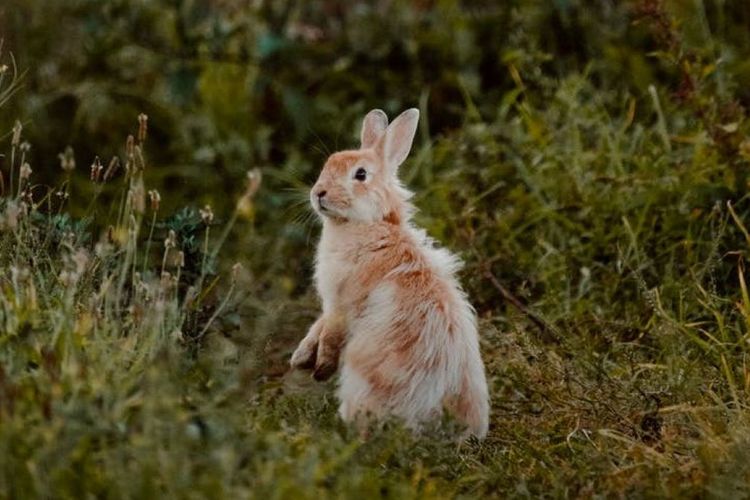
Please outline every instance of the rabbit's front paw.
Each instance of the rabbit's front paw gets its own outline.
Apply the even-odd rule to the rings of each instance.
[[[290,362],[291,367],[308,370],[312,369],[316,366],[317,358],[317,354],[318,342],[310,342],[308,343],[303,340],[299,345],[292,355]]]
[[[337,360],[334,358],[330,359],[320,360],[317,364],[313,373],[313,378],[317,381],[323,381],[327,380],[337,371],[338,365]]]

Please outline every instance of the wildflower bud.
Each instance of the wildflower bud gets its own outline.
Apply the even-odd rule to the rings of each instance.
[[[165,240],[164,244],[166,249],[173,248],[177,247],[177,239],[176,234],[174,230],[169,230],[168,236]]]
[[[231,271],[231,278],[233,282],[236,282],[243,268],[242,264],[238,262],[232,266]]]
[[[27,153],[30,151],[31,147],[30,143],[27,141],[25,141],[20,144],[19,148],[22,154],[23,153]]]
[[[254,196],[257,192],[260,186],[262,177],[261,171],[256,168],[247,172],[248,184],[245,191],[238,201],[236,208],[239,214],[249,219],[253,218],[254,210],[252,200]]]
[[[155,212],[159,210],[160,202],[160,193],[156,190],[149,190],[148,195],[150,203],[150,208]]]
[[[148,123],[148,116],[142,112],[138,117],[139,126],[138,135],[138,141],[142,144],[145,140],[147,135]]]
[[[0,76],[4,74],[8,69],[8,66],[4,64],[3,64],[1,65],[0,66]]]
[[[23,127],[20,121],[17,120],[14,125],[12,131],[12,138],[11,145],[14,147],[18,146],[20,143],[21,134]]]
[[[90,168],[90,178],[94,183],[99,182],[103,168],[100,161],[99,157],[97,156],[92,164]]]
[[[28,162],[25,162],[21,165],[20,170],[20,179],[25,180],[29,178],[32,172],[32,170]]]
[[[262,178],[262,173],[260,169],[256,168],[247,172],[248,184],[245,194],[245,196],[252,198],[258,190],[260,186]]]
[[[214,215],[212,209],[210,205],[205,205],[205,207],[199,210],[200,214],[202,220],[205,225],[210,225],[214,219]]]
[[[76,164],[74,156],[74,151],[72,147],[68,146],[62,154],[61,152],[58,156],[60,160],[62,170],[68,173],[72,172],[75,168]]]

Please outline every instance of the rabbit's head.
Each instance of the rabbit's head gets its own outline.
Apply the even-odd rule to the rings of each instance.
[[[417,109],[410,109],[400,114],[389,126],[387,117],[382,110],[373,110],[365,116],[362,128],[360,149],[334,153],[328,158],[318,179],[310,193],[311,203],[316,212],[323,217],[336,222],[352,222],[371,223],[385,220],[397,224],[409,216],[410,207],[408,200],[411,194],[401,186],[397,176],[397,169],[407,157],[412,145],[420,114]]]

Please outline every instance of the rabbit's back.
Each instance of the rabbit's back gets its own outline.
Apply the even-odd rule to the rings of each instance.
[[[479,372],[484,383],[483,367],[479,355],[475,315],[453,275],[459,261],[445,250],[433,248],[431,241],[416,231],[410,234],[398,234],[392,240],[382,239],[351,279],[360,286],[360,293],[350,295],[356,298],[347,314],[349,333],[344,353],[339,395],[342,401],[342,417],[352,419],[355,413],[395,414],[413,426],[440,414],[446,400],[461,399],[464,379]]]

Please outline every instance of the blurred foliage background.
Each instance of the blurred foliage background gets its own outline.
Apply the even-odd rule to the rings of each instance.
[[[0,8],[0,32],[24,76],[22,93],[0,114],[0,130],[7,134],[16,118],[25,122],[35,170],[49,184],[61,176],[56,155],[71,144],[81,172],[73,178],[79,192],[93,189],[84,173],[96,155],[105,159],[118,153],[139,112],[149,115],[149,184],[162,190],[168,210],[211,203],[223,215],[241,190],[245,171],[253,167],[263,168],[267,181],[258,205],[259,234],[250,242],[237,235],[238,248],[274,248],[272,263],[259,258],[258,266],[290,277],[292,289],[305,289],[295,278],[310,239],[309,227],[299,223],[301,208],[296,204],[330,150],[355,146],[361,117],[370,108],[381,107],[392,115],[411,105],[422,108],[420,164],[431,167],[405,172],[419,194],[433,188],[433,173],[452,168],[450,160],[436,163],[431,146],[473,122],[502,124],[527,107],[545,108],[552,92],[568,74],[585,74],[593,92],[601,88],[620,96],[604,104],[614,113],[627,104],[628,96],[648,104],[648,86],[657,83],[667,106],[690,106],[702,118],[735,123],[739,107],[750,100],[750,7],[746,2],[565,0],[485,2],[435,1],[310,1],[188,0],[184,1],[6,0]],[[638,107],[636,121],[654,121],[654,112]],[[480,176],[492,166],[480,163],[467,165]],[[505,164],[507,159],[495,157],[481,161]],[[701,102],[709,89],[711,102]]]
[[[748,180],[750,171],[750,3],[744,0],[511,0],[500,2],[447,0],[359,1],[329,0],[4,0],[0,7],[4,62],[22,73],[22,88],[0,108],[0,139],[9,143],[15,119],[21,120],[34,182],[55,187],[70,180],[70,213],[90,220],[96,242],[96,212],[105,217],[122,192],[120,177],[105,185],[90,182],[88,164],[122,154],[140,112],[148,115],[146,186],[162,192],[161,217],[177,232],[190,270],[209,264],[211,278],[240,260],[250,270],[236,282],[242,295],[205,336],[190,337],[189,330],[203,330],[204,316],[181,322],[186,338],[146,332],[148,369],[134,369],[126,351],[142,341],[117,332],[119,316],[111,323],[116,349],[92,347],[84,340],[56,358],[34,310],[7,306],[22,331],[0,335],[0,356],[14,364],[0,388],[26,406],[15,414],[0,404],[0,418],[10,414],[0,444],[0,484],[22,484],[43,494],[61,488],[77,499],[84,490],[134,496],[169,491],[176,496],[266,494],[270,497],[368,494],[394,498],[462,495],[583,496],[740,496],[750,491],[750,305],[745,266],[750,253]],[[467,262],[461,277],[478,312],[493,408],[490,438],[461,449],[440,440],[414,439],[391,427],[362,443],[338,422],[328,386],[306,385],[286,372],[288,355],[318,311],[310,281],[316,224],[307,206],[307,192],[329,152],[357,146],[361,117],[376,106],[392,116],[416,105],[422,117],[414,149],[400,176],[416,192],[417,222]],[[216,265],[201,252],[205,225],[193,210],[211,204],[219,224],[229,220],[253,167],[263,172],[262,188],[229,235]],[[546,336],[502,299],[497,285],[506,286],[552,327]],[[82,298],[70,324],[71,338],[88,339]],[[28,266],[10,234],[0,251],[12,266]],[[56,364],[80,359],[91,365],[89,371],[72,369],[58,382]],[[68,179],[57,156],[71,145],[77,168]],[[0,288],[12,303],[21,282],[12,276]],[[42,364],[44,370],[27,368],[26,357]],[[44,256],[54,278],[59,264]],[[56,281],[41,276],[38,289]],[[71,311],[48,309],[64,319]]]

